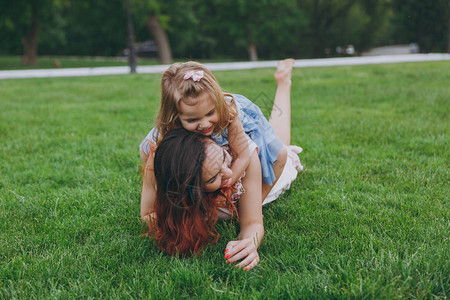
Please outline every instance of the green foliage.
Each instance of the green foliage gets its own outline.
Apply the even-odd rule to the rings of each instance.
[[[21,39],[27,34],[32,12],[31,13],[32,6],[31,1],[21,0],[14,1],[0,0],[0,6],[5,9],[0,10],[0,42],[0,53],[10,53],[19,54],[23,53]],[[65,21],[62,15],[62,9],[70,4],[66,1],[56,0],[37,0],[38,5],[39,27],[45,29],[40,31],[41,44],[48,45],[64,45],[65,39],[65,30],[64,32]]]
[[[394,37],[397,42],[404,43],[418,43],[422,51],[427,52],[435,51],[436,52],[445,52],[447,45],[448,26],[448,20],[450,12],[450,3],[446,0],[421,1],[413,0],[392,0],[392,6],[394,13],[392,21],[394,25]]]
[[[184,56],[196,58],[202,57],[211,58],[215,56],[230,57],[244,59],[248,58],[248,45],[254,42],[261,57],[266,58],[282,57],[288,55],[293,55],[296,42],[295,35],[305,23],[297,17],[302,15],[297,9],[295,1],[243,1],[235,0],[231,1],[215,0],[204,3],[200,1],[193,4],[192,9],[193,14],[189,16],[188,21],[178,34],[189,36],[192,43],[187,43],[185,47],[177,49],[176,42],[183,39],[176,33],[172,33],[175,54],[179,53]]]
[[[322,57],[328,55],[336,55],[335,48],[338,46],[344,47],[350,44],[354,45],[357,51],[361,52],[376,45],[389,43],[390,36],[386,29],[389,19],[389,0],[383,0],[379,1],[371,0],[352,0],[320,1],[311,0],[307,1],[298,1],[299,6],[307,18],[308,27],[306,31],[300,32],[300,41],[299,50],[304,56],[311,57]]]
[[[247,59],[249,44],[255,45],[260,58],[269,59],[291,56],[299,58],[320,57],[336,54],[334,50],[337,46],[354,45],[358,52],[380,45],[417,42],[423,51],[446,51],[449,9],[447,0],[426,1],[420,0],[329,0],[325,1],[313,0],[229,0],[193,1],[169,0],[131,0],[136,41],[141,42],[152,38],[147,30],[146,23],[149,15],[157,15],[169,38],[174,57],[199,59],[224,58]],[[104,1],[94,0],[40,0],[39,12],[40,18],[39,54],[52,55],[116,55],[126,47],[126,16],[123,0]],[[31,1],[19,0],[0,0],[1,7],[0,16],[0,54],[22,54],[21,39],[26,33],[31,14]]]
[[[69,25],[67,20],[64,15],[64,8],[68,9],[66,8],[71,4],[68,2],[64,5],[52,5],[46,8],[46,13],[42,15],[41,20],[43,30],[40,31],[38,45],[39,53],[50,53],[61,54],[63,49],[67,46],[67,29]]]
[[[67,21],[67,27],[65,27],[67,44],[61,48],[58,54],[73,55],[110,56],[117,55],[120,50],[126,48],[126,17],[124,1],[118,0],[103,1],[89,0],[82,1],[70,0],[70,7],[65,10],[64,14]]]
[[[21,53],[22,48],[21,39],[25,34],[25,26],[31,17],[31,5],[28,5],[28,1],[22,0],[14,1],[0,0],[0,5],[2,8],[0,11],[0,53],[12,53],[16,54]]]

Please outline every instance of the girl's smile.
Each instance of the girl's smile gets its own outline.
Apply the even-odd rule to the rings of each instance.
[[[180,101],[178,106],[179,114],[179,118],[183,127],[184,128],[189,131],[197,132],[208,136],[212,134],[219,120],[215,105],[211,99],[205,94],[204,96],[194,99],[196,100],[191,101],[191,99],[185,100]]]
[[[212,132],[214,128],[214,125],[211,125],[210,127],[204,130],[200,130],[201,133],[205,135],[210,135]]]

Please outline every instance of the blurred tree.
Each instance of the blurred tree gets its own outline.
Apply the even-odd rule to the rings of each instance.
[[[29,7],[30,13],[30,18],[26,25],[27,29],[25,36],[22,38],[22,42],[24,50],[24,53],[21,59],[22,64],[29,65],[37,65],[37,45],[40,23],[39,11],[42,6],[40,7],[39,0],[32,0]]]
[[[268,11],[258,26],[258,48],[259,52],[264,58],[279,59],[287,57],[300,57],[299,46],[303,41],[299,39],[300,33],[306,31],[308,24],[307,19],[303,11],[298,6],[296,0],[278,0],[276,1],[269,1]]]
[[[21,59],[22,63],[26,65],[36,65],[38,61],[38,41],[41,28],[50,28],[52,24],[59,16],[60,8],[68,3],[58,0],[21,0],[11,1],[1,0],[0,3],[3,8],[0,14],[0,38],[8,44],[1,49],[8,52],[12,51],[17,52],[21,41],[23,52]],[[53,27],[49,35],[53,34],[57,35],[62,33]]]
[[[426,52],[437,51],[442,52],[446,50],[448,40],[449,8],[450,4],[448,0],[435,0],[431,1],[415,0],[392,0],[394,36],[395,42],[400,43],[418,43],[422,52]]]
[[[294,52],[296,41],[296,33],[306,24],[294,0],[246,0],[211,0],[205,5],[199,5],[194,10],[201,26],[200,35],[215,39],[210,43],[211,51],[216,55],[238,58],[246,57],[252,60],[256,60],[260,57],[268,58],[274,56],[278,58],[284,56],[286,52]]]
[[[110,0],[106,1],[94,0],[67,0],[69,3],[64,12],[64,16],[66,23],[64,30],[66,37],[66,43],[61,49],[53,48],[48,48],[48,52],[69,55],[111,56],[116,55],[127,46],[127,26],[126,3],[122,0]]]
[[[170,64],[172,61],[172,53],[168,37],[166,32],[162,26],[160,20],[160,16],[153,14],[148,14],[147,25],[148,30],[153,37],[157,45],[158,49],[158,56],[160,64]]]
[[[164,1],[160,0],[134,0],[134,9],[136,13],[141,16],[141,19],[145,20],[145,25],[149,33],[153,38],[158,48],[158,54],[159,62],[163,64],[170,64],[172,61],[172,52],[167,32],[168,24],[173,16],[180,12],[178,3],[179,5],[183,1],[169,0]]]
[[[67,43],[67,28],[69,25],[66,17],[64,14],[65,10],[69,9],[70,2],[66,1],[63,5],[54,5],[49,7],[46,13],[42,14],[41,22],[42,26],[39,35],[38,44],[39,54],[57,54],[62,51],[65,47]]]
[[[386,45],[391,39],[389,29],[390,12],[389,11],[389,0],[359,0],[351,7],[344,17],[336,19],[332,26],[326,32],[327,37],[321,48],[327,49],[326,54],[331,55],[335,55],[334,49],[339,46],[344,47],[348,45],[353,45],[357,52],[362,52],[376,45]]]
[[[303,10],[308,20],[309,27],[307,31],[302,32],[300,36],[300,40],[305,41],[309,47],[303,50],[305,50],[307,56],[318,57],[324,56],[324,52],[329,40],[333,40],[333,35],[330,35],[331,29],[336,29],[336,24],[340,21],[348,17],[350,11],[357,1],[358,0],[299,0],[297,1],[299,8]]]
[[[357,39],[354,43],[359,52],[367,50],[375,45],[385,45],[391,40],[389,28],[389,22],[391,15],[390,4],[390,0],[360,0],[356,7],[360,8],[361,12],[357,14],[359,18],[353,22],[354,26],[360,28]]]
[[[130,0],[133,8],[133,23],[137,41],[148,40],[149,32],[159,47],[159,58],[162,63],[170,63],[173,55],[179,58],[197,59],[201,58],[266,59],[276,59],[287,56],[302,57],[320,57],[331,55],[336,46],[354,45],[359,52],[375,45],[418,42],[422,51],[445,51],[446,47],[450,48],[450,35],[449,0],[271,0],[189,0]],[[65,55],[94,55],[105,56],[118,55],[125,47],[127,39],[126,0],[0,0],[0,53],[11,54],[23,54],[23,62],[29,64],[37,62],[37,53]]]

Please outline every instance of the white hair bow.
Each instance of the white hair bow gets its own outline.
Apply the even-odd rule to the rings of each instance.
[[[195,82],[200,81],[201,77],[202,79],[204,75],[204,71],[190,71],[186,73],[184,77],[185,80],[191,78],[195,81]]]

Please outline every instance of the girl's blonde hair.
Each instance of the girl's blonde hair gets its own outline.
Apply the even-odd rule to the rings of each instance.
[[[155,121],[155,140],[158,145],[169,130],[182,127],[181,121],[179,119],[179,111],[178,109],[180,101],[191,101],[196,99],[200,100],[207,95],[213,102],[219,117],[218,125],[214,130],[214,134],[220,134],[230,123],[237,115],[237,111],[236,106],[227,104],[224,96],[233,96],[229,94],[224,94],[213,74],[203,65],[196,62],[191,61],[183,63],[176,63],[172,65],[163,73],[161,81],[161,89],[162,93],[160,107],[158,114]],[[204,76],[199,81],[195,81],[191,78],[184,80],[184,76],[191,71],[204,71]]]

